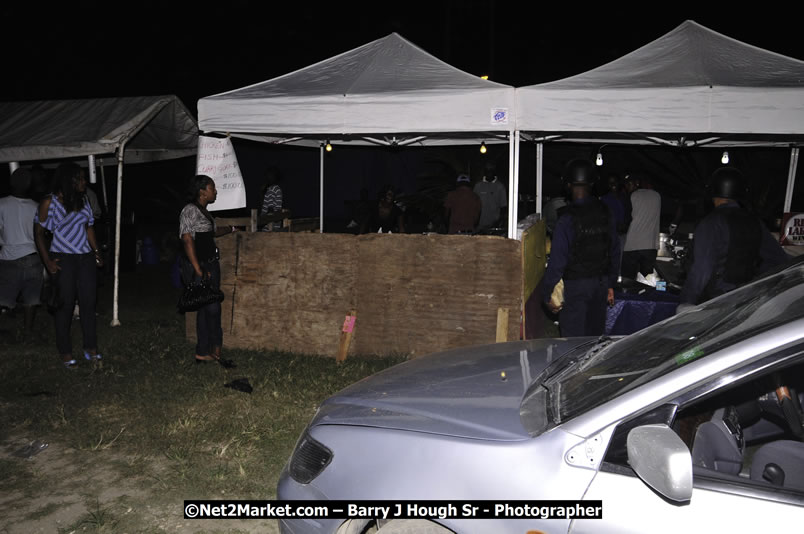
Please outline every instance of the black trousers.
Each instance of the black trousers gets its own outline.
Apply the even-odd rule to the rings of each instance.
[[[53,259],[59,259],[58,263],[61,268],[57,273],[56,282],[63,304],[54,314],[57,350],[62,354],[72,354],[72,346],[70,333],[75,300],[78,299],[80,310],[80,320],[83,337],[83,350],[97,349],[96,317],[97,270],[94,253],[78,254],[57,253],[53,252],[49,256]]]
[[[559,314],[559,326],[562,337],[591,336],[599,336],[604,334],[607,310],[608,279],[605,275],[593,278],[587,278],[564,281],[564,305]]]
[[[625,278],[635,280],[638,272],[645,276],[651,275],[656,265],[657,249],[645,249],[642,250],[623,251],[621,265],[621,275]]]
[[[196,332],[197,338],[196,355],[202,356],[206,356],[210,355],[214,347],[222,347],[221,304],[219,301],[200,308],[197,312],[196,321]],[[219,261],[214,260],[201,263],[202,270],[210,272],[210,280],[212,284],[216,289],[220,289],[220,268]],[[198,281],[199,277],[193,273],[194,281]]]

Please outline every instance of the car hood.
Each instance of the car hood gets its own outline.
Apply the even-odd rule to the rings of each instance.
[[[367,426],[424,432],[468,438],[498,440],[521,440],[530,437],[520,421],[520,401],[530,384],[550,363],[569,351],[596,338],[574,338],[570,339],[539,339],[457,349],[425,356],[405,362],[359,381],[326,400],[321,406],[311,425],[334,424]]]

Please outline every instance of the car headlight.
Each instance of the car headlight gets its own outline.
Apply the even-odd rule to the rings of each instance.
[[[319,442],[312,438],[306,429],[296,445],[290,461],[289,472],[290,476],[297,482],[304,484],[308,484],[320,474],[327,466],[331,462],[333,455],[332,451]]]

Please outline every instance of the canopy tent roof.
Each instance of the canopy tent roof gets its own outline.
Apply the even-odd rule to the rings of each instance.
[[[667,34],[623,57],[587,72],[561,80],[516,89],[516,128],[543,139],[559,139],[564,141],[653,143],[689,146],[710,144],[716,146],[801,146],[804,139],[804,62],[740,42],[691,21],[686,21]]]
[[[356,144],[458,144],[492,140],[495,132],[502,138],[513,128],[514,87],[485,80],[460,70],[438,59],[393,32],[385,37],[305,68],[264,82],[200,99],[198,103],[199,125],[202,131],[226,133],[241,137],[271,142],[286,142],[316,146],[324,139],[336,139]]]
[[[163,160],[195,155],[197,150],[197,123],[183,103],[174,95],[90,99],[0,102],[0,162],[49,160],[84,156],[112,154],[125,142],[125,162],[132,163]]]

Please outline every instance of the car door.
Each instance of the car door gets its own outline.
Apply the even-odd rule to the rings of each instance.
[[[804,525],[804,490],[789,487],[775,487],[766,482],[750,479],[751,461],[762,446],[782,440],[796,442],[794,437],[780,426],[778,436],[749,432],[771,420],[778,422],[775,411],[761,408],[770,398],[760,393],[773,390],[779,380],[787,381],[803,392],[804,365],[800,352],[788,350],[757,362],[749,369],[734,371],[734,379],[719,377],[657,409],[641,414],[629,421],[620,423],[609,444],[605,460],[584,496],[585,500],[600,500],[603,504],[603,520],[575,520],[569,529],[573,534],[586,533],[645,533],[750,532],[788,531],[792,525]],[[675,502],[661,495],[642,480],[630,466],[625,436],[636,426],[659,423],[671,426],[690,453],[689,461],[694,465],[691,500],[684,502]],[[714,446],[703,438],[703,426],[722,429],[723,449],[717,447],[720,461],[716,470],[715,462],[708,459],[701,448]],[[737,458],[729,458],[732,467],[725,469],[722,451],[730,447]],[[752,444],[745,440],[745,435],[759,436]],[[804,443],[797,442],[796,448],[804,451]]]
[[[688,503],[680,504],[664,499],[635,475],[601,470],[595,478],[585,496],[586,500],[601,500],[603,504],[603,518],[598,520],[575,520],[569,530],[574,534],[643,534],[649,532],[653,534],[677,534],[705,532],[783,532],[804,521],[804,496],[782,495],[769,491],[759,492],[752,488],[733,483],[715,482],[700,480],[694,480],[692,498]]]

